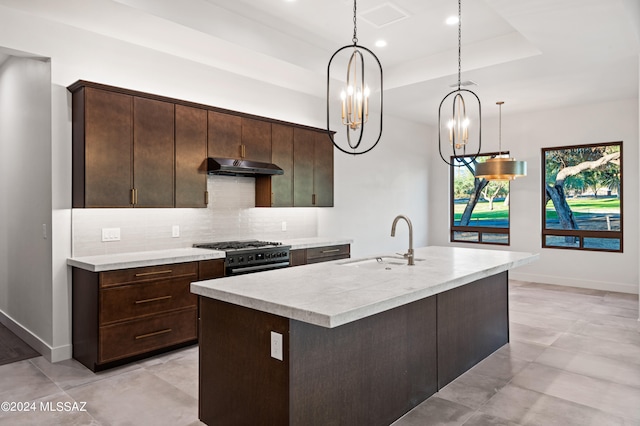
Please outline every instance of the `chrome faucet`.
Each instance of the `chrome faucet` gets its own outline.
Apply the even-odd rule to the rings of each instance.
[[[413,231],[412,224],[410,220],[407,216],[403,215],[398,215],[394,220],[392,226],[391,233],[391,237],[395,237],[396,224],[400,219],[404,219],[407,222],[409,230],[409,248],[407,253],[403,254],[404,258],[408,259],[408,265],[414,265],[414,261],[413,238]]]

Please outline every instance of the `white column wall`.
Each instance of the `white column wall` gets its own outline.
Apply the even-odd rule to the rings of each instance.
[[[51,257],[52,244],[51,195],[51,113],[50,65],[48,61],[11,57],[0,68],[0,195],[2,207],[0,211],[0,290],[0,321],[42,352],[52,340],[52,296]]]

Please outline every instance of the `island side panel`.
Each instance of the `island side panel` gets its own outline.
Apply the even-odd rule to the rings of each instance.
[[[436,392],[437,388],[436,313],[436,297],[430,297],[369,317],[331,329],[291,320],[290,331],[290,392],[291,425],[340,425],[387,426]]]
[[[289,418],[288,393],[289,379],[288,335],[289,320],[285,318],[200,296],[199,375],[199,419],[209,425],[229,425],[254,424],[287,425]],[[270,351],[271,330],[283,334],[283,362],[271,357]]]
[[[509,342],[508,289],[508,273],[506,272],[480,279],[474,282],[442,293],[437,295],[438,349],[438,389],[440,389],[498,349]]]

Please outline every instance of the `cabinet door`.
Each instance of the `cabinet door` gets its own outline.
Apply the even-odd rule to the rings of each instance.
[[[315,154],[314,132],[304,129],[294,128],[294,207],[313,207],[314,154]]]
[[[131,207],[132,169],[132,96],[91,88],[86,88],[74,94],[74,101],[84,102],[84,107],[77,108],[78,117],[74,106],[74,126],[84,124],[84,135],[76,135],[74,128],[74,139],[79,139],[77,145],[74,140],[74,207]],[[84,145],[80,140],[84,136]],[[82,165],[85,170],[78,170]],[[84,176],[84,184],[81,183]]]
[[[174,207],[174,104],[145,98],[134,97],[134,186],[136,194],[136,207]]]
[[[271,123],[264,121],[246,118],[242,118],[242,143],[241,154],[242,158],[249,160],[267,163],[271,162],[272,150]]]
[[[272,207],[293,207],[293,177],[294,173],[293,158],[293,127],[286,126],[278,124],[272,124],[271,134],[272,142],[272,150],[271,161],[276,165],[283,169],[284,175],[275,175],[271,177]]]
[[[175,109],[175,192],[175,207],[191,208],[200,207],[206,207],[207,178],[203,164],[206,160],[207,154],[207,110],[189,107],[176,104]]]
[[[208,156],[213,158],[217,157],[226,158],[241,158],[242,121],[240,117],[212,111],[208,111]]]
[[[315,206],[320,207],[333,207],[334,203],[333,196],[333,188],[334,184],[333,180],[334,170],[333,144],[326,133],[320,132],[314,132],[314,195]]]

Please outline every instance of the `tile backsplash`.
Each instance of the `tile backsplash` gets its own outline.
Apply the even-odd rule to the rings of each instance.
[[[286,239],[313,237],[317,236],[317,208],[255,208],[255,179],[250,177],[208,176],[209,204],[207,208],[193,209],[146,209],[140,208],[104,209],[72,209],[72,248],[74,257],[188,247],[197,242],[219,241],[256,238],[276,241]],[[120,241],[102,242],[102,228],[120,228]],[[180,237],[172,238],[172,227],[178,224]],[[286,222],[286,231],[283,231],[283,222]]]

